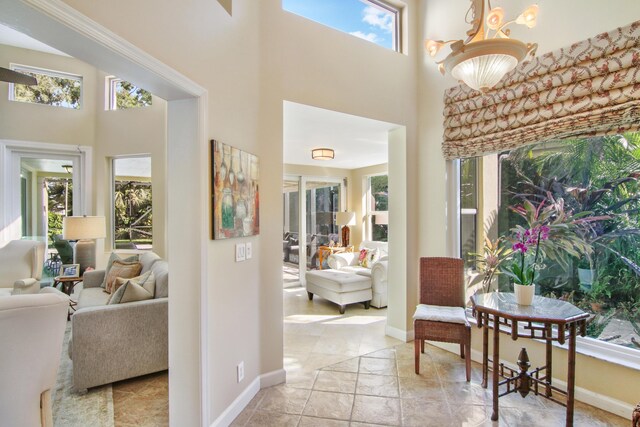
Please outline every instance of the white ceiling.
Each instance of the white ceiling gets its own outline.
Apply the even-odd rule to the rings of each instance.
[[[0,24],[0,44],[18,47],[48,53],[66,56],[68,55],[41,42],[13,29],[4,25]]]
[[[21,158],[21,166],[33,171],[53,173],[66,173],[65,169],[61,166],[66,165],[72,165],[73,161],[70,159],[53,159],[31,158]]]
[[[284,163],[325,167],[351,169],[386,163],[388,159],[388,132],[399,126],[393,124],[295,103],[284,101]],[[320,161],[311,159],[311,152],[312,148],[331,148],[335,150],[335,156],[333,160]]]

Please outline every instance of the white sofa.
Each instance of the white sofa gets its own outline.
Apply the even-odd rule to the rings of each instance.
[[[382,308],[387,306],[387,289],[388,283],[387,279],[388,259],[388,242],[366,241],[362,241],[357,252],[332,254],[328,259],[328,264],[331,269],[337,270],[344,272],[356,274],[367,277],[370,277],[371,281],[372,294],[371,305],[378,308]],[[359,251],[364,248],[371,249],[378,249],[380,253],[380,258],[369,268],[360,266],[358,260]]]
[[[343,315],[347,304],[362,302],[368,310],[370,304],[378,308],[387,307],[387,283],[388,247],[387,242],[362,241],[357,252],[333,254],[327,259],[331,270],[313,270],[306,273],[306,289],[311,301],[314,294],[340,305],[340,313]],[[363,248],[379,250],[379,259],[369,268],[360,266],[358,258],[359,252]]]

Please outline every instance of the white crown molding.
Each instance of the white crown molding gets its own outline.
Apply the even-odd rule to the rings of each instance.
[[[102,45],[122,57],[131,60],[148,71],[160,77],[193,97],[198,97],[206,93],[206,89],[129,42],[71,7],[60,0],[21,0],[26,4],[37,11],[59,22],[72,29],[81,35]]]

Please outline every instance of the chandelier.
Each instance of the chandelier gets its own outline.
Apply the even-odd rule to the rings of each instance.
[[[437,62],[439,70],[443,75],[447,72],[473,89],[486,92],[496,85],[508,72],[512,70],[528,55],[534,56],[538,44],[525,43],[509,38],[510,30],[505,28],[514,23],[532,28],[536,25],[538,9],[538,5],[532,5],[527,8],[514,20],[505,21],[503,8],[499,7],[491,8],[491,0],[487,1],[488,13],[485,18],[485,0],[471,0],[471,4],[466,16],[466,22],[472,26],[467,32],[468,39],[464,40],[425,40],[425,47],[431,57],[435,57],[438,52],[446,45],[450,45],[451,52],[445,59]]]

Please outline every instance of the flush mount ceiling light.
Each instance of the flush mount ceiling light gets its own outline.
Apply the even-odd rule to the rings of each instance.
[[[334,150],[329,148],[315,148],[317,149],[312,149],[312,159],[317,160],[330,160],[334,159]]]
[[[491,8],[491,0],[487,1],[488,13],[485,17],[485,0],[471,0],[471,5],[467,13],[466,22],[471,24],[471,29],[467,31],[468,38],[464,40],[425,40],[425,47],[431,57],[435,57],[440,50],[446,45],[450,45],[451,53],[444,59],[437,62],[440,71],[443,75],[447,72],[473,89],[485,92],[489,90],[499,82],[505,74],[512,70],[528,55],[534,56],[538,44],[525,43],[509,38],[510,32],[506,27],[514,23],[532,28],[536,25],[538,9],[538,5],[532,5],[527,8],[514,20],[504,21],[505,12],[501,7]]]

